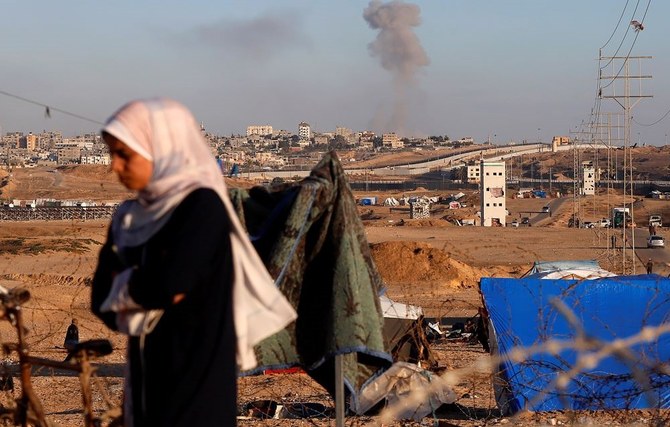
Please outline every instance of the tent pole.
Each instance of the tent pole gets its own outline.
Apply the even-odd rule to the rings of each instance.
[[[344,415],[345,411],[344,392],[343,363],[343,354],[337,354],[334,359],[335,367],[335,401],[336,423],[336,427],[344,427]]]

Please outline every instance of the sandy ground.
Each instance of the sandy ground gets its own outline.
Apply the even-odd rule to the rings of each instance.
[[[477,208],[451,210],[435,205],[429,219],[410,220],[408,211],[404,207],[363,206],[359,208],[377,267],[385,281],[391,298],[423,307],[426,315],[433,317],[460,317],[473,315],[481,304],[477,287],[480,277],[520,277],[538,260],[597,259],[603,267],[617,272],[620,256],[607,248],[609,229],[567,229],[567,219],[574,211],[571,198],[548,218],[540,219],[534,227],[504,228],[461,227],[453,225],[452,219],[472,216]],[[30,328],[29,340],[32,352],[57,359],[65,356],[60,347],[71,318],[79,318],[81,339],[109,337],[116,350],[105,358],[102,366],[114,375],[103,378],[103,386],[114,404],[122,397],[120,373],[125,351],[124,337],[108,331],[89,311],[89,285],[99,248],[105,237],[107,222],[61,222],[0,223],[0,284],[7,287],[21,286],[30,290],[32,298],[25,308],[25,316]],[[649,423],[656,413],[543,413],[508,419],[499,416],[493,397],[490,371],[475,369],[454,388],[459,400],[424,421],[430,423],[468,426],[512,423],[516,425],[605,423],[626,424],[634,422]],[[304,374],[241,378],[239,386],[240,406],[259,399],[320,402],[332,407],[332,399]],[[50,417],[65,426],[81,425],[80,398],[75,377],[54,375],[44,369],[35,379],[35,386]],[[128,194],[109,176],[93,169],[66,173],[57,181],[63,198],[79,196],[97,200],[120,198]],[[489,357],[480,346],[459,341],[436,343],[434,351],[449,368],[475,367],[477,359]],[[602,194],[599,199],[585,201],[578,207],[595,219],[605,216],[609,206],[619,203],[618,196]],[[306,420],[276,420],[240,419],[240,425],[334,425],[332,417]],[[540,210],[551,199],[509,199],[510,218],[518,218],[524,212]],[[670,202],[640,199],[637,211],[641,219],[650,212],[670,212]],[[380,421],[374,417],[349,417],[346,425],[377,425]],[[14,340],[14,332],[7,322],[0,322],[1,341]],[[26,187],[17,180],[12,190],[15,194],[28,195]],[[96,392],[96,407],[101,410],[105,406],[102,394]],[[476,206],[475,195],[467,194],[471,206]],[[70,192],[70,186],[77,186],[77,192]],[[403,195],[388,193],[378,197]],[[101,179],[105,192],[99,191]],[[420,425],[405,422],[396,425]],[[45,191],[45,198],[54,195]]]

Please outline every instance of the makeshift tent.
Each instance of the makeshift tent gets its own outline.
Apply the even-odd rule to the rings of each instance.
[[[502,357],[497,369],[498,381],[494,381],[497,402],[503,413],[510,414],[525,408],[533,411],[662,408],[670,408],[670,378],[663,369],[670,357],[670,340],[667,333],[657,337],[652,332],[637,343],[625,346],[606,347],[608,343],[638,335],[643,328],[664,325],[670,320],[670,279],[655,275],[609,277],[590,280],[559,280],[532,278],[481,278],[480,288],[490,320],[489,335],[493,355]],[[530,351],[521,358],[509,356],[511,349],[542,345],[550,341],[557,345]],[[575,348],[574,344],[579,337],[583,348]]]
[[[271,187],[259,186],[248,189],[230,189],[231,198],[240,218],[250,235],[253,244],[282,292],[297,310],[298,318],[293,324],[257,345],[255,350],[259,366],[254,370],[243,374],[252,374],[268,369],[278,369],[299,366],[334,396],[335,386],[335,355],[344,355],[343,377],[347,390],[355,396],[364,382],[374,375],[390,366],[393,357],[386,351],[383,334],[383,319],[378,298],[384,286],[374,264],[352,193],[341,165],[335,153],[331,151],[312,171],[310,176],[297,183]]]
[[[531,269],[522,277],[529,277],[547,279],[591,279],[616,276],[615,274],[601,268],[596,260],[574,260],[572,261],[536,261]]]
[[[383,331],[387,346],[392,356],[394,361],[400,361],[430,365],[433,363],[430,353],[429,346],[423,327],[424,320],[422,308],[416,306],[404,304],[392,300],[385,294],[379,297],[384,320]]]

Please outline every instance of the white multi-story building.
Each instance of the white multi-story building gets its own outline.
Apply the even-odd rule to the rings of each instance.
[[[269,125],[249,125],[251,126],[247,126],[246,132],[246,136],[254,135],[258,135],[262,136],[271,135],[273,134],[273,127]]]
[[[311,128],[309,124],[305,122],[301,122],[298,126],[298,134],[300,139],[303,140],[309,140],[311,137]]]
[[[95,152],[85,151],[80,152],[80,163],[83,164],[110,165],[110,157],[108,153]]]
[[[596,176],[595,169],[591,161],[587,161],[582,163],[582,194],[587,195],[595,195],[595,174]]]
[[[505,162],[488,162],[481,159],[480,164],[480,224],[483,226],[505,226],[507,213],[506,206],[506,199],[505,195],[506,191],[505,166]]]

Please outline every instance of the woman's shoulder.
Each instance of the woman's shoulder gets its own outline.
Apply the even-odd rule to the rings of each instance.
[[[212,189],[208,188],[197,188],[187,195],[178,206],[175,211],[175,214],[190,212],[199,212],[204,215],[208,215],[217,214],[225,212],[225,207],[218,193]]]
[[[195,234],[203,232],[215,234],[220,233],[216,230],[227,231],[229,222],[227,211],[219,195],[213,190],[205,188],[199,188],[194,190],[185,197],[174,210],[171,214],[169,220],[163,228],[161,234],[171,235],[177,232],[187,232],[191,234]]]
[[[197,188],[188,194],[185,198],[182,203],[195,203],[199,202],[204,203],[212,203],[223,204],[220,197],[216,191],[210,188]]]

